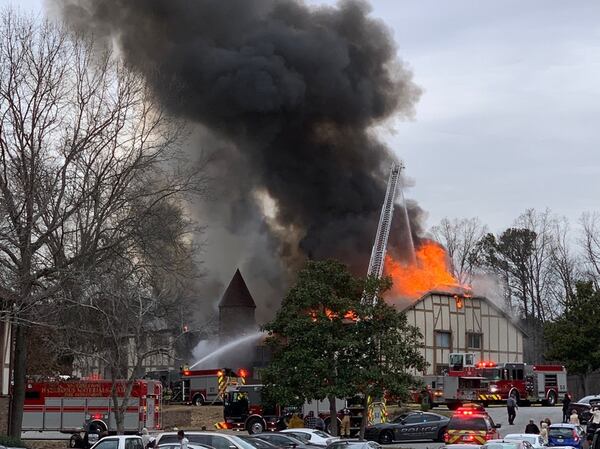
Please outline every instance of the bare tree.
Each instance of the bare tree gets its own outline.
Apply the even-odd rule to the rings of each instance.
[[[462,284],[470,284],[476,267],[476,262],[479,257],[478,253],[482,250],[479,243],[487,231],[487,227],[477,218],[473,218],[455,219],[451,220],[447,218],[442,219],[440,223],[431,229],[434,238],[445,246],[452,263],[453,276]]]
[[[556,281],[549,288],[555,301],[563,308],[568,306],[576,294],[576,282],[582,279],[581,266],[581,258],[574,249],[574,243],[571,238],[571,229],[568,221],[565,216],[556,220],[552,228],[553,235],[551,253],[551,263]]]
[[[96,51],[90,41],[82,40],[49,22],[40,22],[5,11],[0,19],[0,218],[0,297],[3,306],[2,315],[8,315],[14,324],[15,338],[13,362],[14,380],[10,435],[20,437],[26,373],[26,345],[29,326],[44,321],[37,309],[51,302],[64,290],[74,292],[79,287],[71,273],[80,273],[82,279],[106,259],[111,260],[116,249],[126,247],[144,217],[144,213],[133,213],[137,207],[149,211],[164,200],[176,198],[196,189],[196,167],[175,163],[175,145],[182,134],[182,128],[166,116],[160,105],[152,96],[143,79],[130,71],[110,51]]]
[[[580,221],[582,232],[580,239],[584,268],[586,275],[593,281],[597,289],[600,285],[600,213],[596,212],[582,214]]]

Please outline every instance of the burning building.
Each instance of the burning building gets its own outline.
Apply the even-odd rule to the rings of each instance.
[[[386,259],[385,273],[393,278],[394,284],[391,292],[386,299],[405,312],[409,324],[418,327],[423,335],[423,356],[428,363],[427,374],[440,374],[448,368],[449,354],[453,352],[474,352],[479,360],[490,360],[500,362],[523,362],[523,345],[526,335],[507,314],[487,298],[480,296],[473,296],[470,287],[461,285],[450,271],[447,254],[443,247],[435,242],[424,240],[416,250],[414,259],[407,262],[401,262],[388,255]]]

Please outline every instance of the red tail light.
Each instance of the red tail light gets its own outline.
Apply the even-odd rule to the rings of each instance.
[[[449,436],[448,432],[445,432],[444,435],[444,441],[445,443],[449,442]]]
[[[576,431],[574,429],[573,431],[573,438],[575,442],[578,442],[579,441],[579,437]]]
[[[489,433],[486,433],[485,437],[486,441],[489,440],[493,439],[495,434],[487,432]]]

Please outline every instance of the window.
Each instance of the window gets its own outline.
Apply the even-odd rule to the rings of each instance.
[[[440,376],[445,374],[448,373],[449,369],[449,368],[448,364],[436,364],[435,367],[435,374]],[[437,388],[433,385],[433,381],[432,384],[432,388]]]
[[[420,414],[414,414],[416,415],[412,415],[408,416],[404,422],[404,424],[414,424],[423,423],[424,421],[424,416]]]
[[[425,419],[425,422],[436,422],[440,420],[440,417],[436,415],[430,414],[426,414],[424,415]]]
[[[106,438],[102,440],[95,446],[95,449],[118,449],[119,445],[119,440],[117,439],[106,439]]]
[[[451,332],[441,331],[436,331],[435,334],[435,345],[439,348],[451,348]]]
[[[127,438],[125,442],[125,449],[145,449],[142,442],[141,438]]]
[[[212,436],[211,440],[210,445],[211,446],[216,449],[228,449],[232,445],[229,441],[229,440],[223,437],[217,436]]]
[[[482,349],[482,334],[480,333],[467,333],[467,347],[471,349]]]

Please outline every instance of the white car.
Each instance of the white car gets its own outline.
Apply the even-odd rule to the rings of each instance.
[[[534,434],[509,434],[504,436],[504,439],[509,440],[527,441],[531,444],[533,448],[538,449],[545,447],[543,438],[538,435]]]
[[[293,428],[291,429],[287,429],[280,431],[283,433],[288,433],[296,437],[301,440],[313,445],[323,446],[327,446],[332,443],[341,439],[339,437],[335,437],[323,431],[314,429],[306,428]]]
[[[205,431],[185,431],[184,433],[189,442],[188,447],[191,445],[196,445],[209,446],[215,449],[255,449],[253,446],[237,436],[229,434]],[[158,435],[156,441],[160,449],[167,445],[178,442],[177,432],[165,432]]]
[[[114,436],[108,436],[101,439],[92,446],[91,449],[145,449],[142,440],[141,436],[125,435],[116,435]]]

